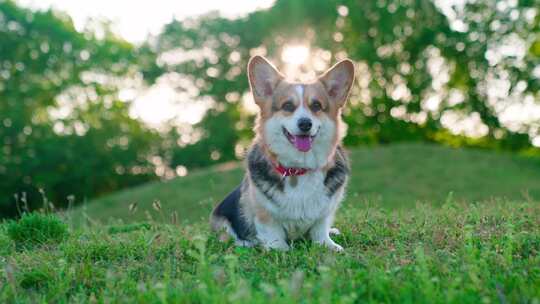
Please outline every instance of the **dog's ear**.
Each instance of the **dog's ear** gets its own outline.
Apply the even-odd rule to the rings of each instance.
[[[353,63],[350,59],[345,59],[336,64],[319,77],[319,79],[323,84],[326,90],[331,102],[335,103],[340,107],[344,105],[346,101],[353,83],[355,75],[355,68]]]
[[[248,75],[250,86],[254,96],[255,102],[260,105],[263,102],[267,101],[271,97],[276,86],[284,77],[275,67],[262,56],[253,56],[248,63]]]

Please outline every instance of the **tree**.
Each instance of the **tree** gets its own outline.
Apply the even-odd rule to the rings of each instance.
[[[17,211],[14,204],[27,205],[30,210],[41,206],[42,200],[40,190],[59,207],[66,206],[68,196],[73,195],[81,202],[84,198],[148,180],[155,177],[154,166],[148,159],[154,150],[159,148],[159,135],[128,115],[129,101],[120,101],[118,94],[119,83],[126,79],[147,76],[150,80],[155,67],[153,54],[143,47],[136,49],[131,44],[117,38],[104,25],[101,38],[91,31],[77,32],[68,16],[52,10],[36,12],[19,7],[11,1],[0,1],[0,177],[0,216],[13,216]]]
[[[254,54],[265,54],[280,67],[286,66],[279,54],[287,44],[309,44],[314,58],[298,68],[306,70],[312,68],[321,71],[333,62],[347,55],[358,63],[357,85],[344,116],[349,128],[345,143],[351,145],[385,143],[404,140],[419,140],[517,150],[531,148],[531,137],[538,135],[538,124],[527,122],[519,128],[514,128],[500,121],[503,102],[519,104],[519,99],[528,98],[538,102],[539,78],[531,76],[539,64],[538,47],[539,1],[510,1],[502,7],[500,1],[488,0],[469,2],[462,8],[455,7],[446,15],[430,0],[408,1],[362,1],[352,0],[278,1],[269,9],[252,13],[243,18],[230,20],[213,13],[198,19],[175,21],[167,25],[154,46],[158,54],[191,54],[196,50],[200,56],[187,56],[185,60],[164,62],[163,67],[166,73],[188,76],[203,96],[211,98],[216,105],[192,131],[203,135],[198,142],[176,148],[172,161],[173,165],[203,166],[216,161],[209,158],[211,151],[219,151],[219,161],[231,159],[238,155],[238,142],[243,143],[251,136],[252,116],[241,108],[241,98],[248,90],[245,72],[246,61]],[[526,51],[524,56],[502,55],[496,63],[488,55],[497,53],[496,46],[513,37],[523,43]],[[508,75],[504,79],[509,87],[501,100],[494,100],[488,92],[500,75]],[[449,129],[468,120],[475,121],[474,138],[453,133]],[[218,143],[216,134],[227,139]]]

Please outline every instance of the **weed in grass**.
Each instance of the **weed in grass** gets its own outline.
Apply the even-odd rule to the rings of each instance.
[[[43,286],[52,279],[48,273],[40,269],[33,269],[26,272],[22,273],[20,283],[19,281],[20,286],[26,289],[33,288],[38,289]]]
[[[111,226],[108,229],[108,233],[111,234],[126,233],[139,230],[149,230],[152,226],[148,223],[136,223],[134,224]]]
[[[57,244],[64,240],[69,234],[67,225],[63,221],[53,214],[44,214],[35,212],[37,213],[26,213],[17,221],[14,220],[10,221],[6,224],[6,231],[8,236],[15,244],[19,248],[30,248],[37,245],[52,244]]]
[[[10,253],[12,249],[13,243],[6,233],[6,225],[0,225],[0,257],[2,256],[6,256]]]

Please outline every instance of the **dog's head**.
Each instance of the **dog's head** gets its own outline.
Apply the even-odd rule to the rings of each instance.
[[[328,161],[341,137],[341,109],[346,101],[354,79],[354,66],[351,60],[343,60],[335,65],[314,81],[306,83],[301,83],[289,81],[271,64],[264,57],[256,56],[249,61],[248,68],[248,77],[255,102],[261,108],[257,131],[266,146],[282,165],[290,167],[301,167],[314,169],[324,166]]]

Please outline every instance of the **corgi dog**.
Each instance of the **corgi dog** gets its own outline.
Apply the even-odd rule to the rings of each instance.
[[[246,158],[246,174],[241,184],[224,199],[213,211],[210,218],[211,228],[220,234],[219,238],[224,241],[232,237],[236,245],[243,246],[261,245],[267,249],[289,250],[291,240],[304,237],[336,251],[343,251],[342,247],[331,239],[330,234],[339,234],[338,230],[332,227],[335,213],[343,197],[350,169],[348,159],[340,143],[344,135],[344,127],[341,117],[341,111],[347,99],[353,83],[355,71],[353,62],[347,59],[336,64],[314,81],[302,83],[289,80],[262,56],[255,56],[249,60],[247,73],[252,95],[260,110],[255,128],[256,136]]]

